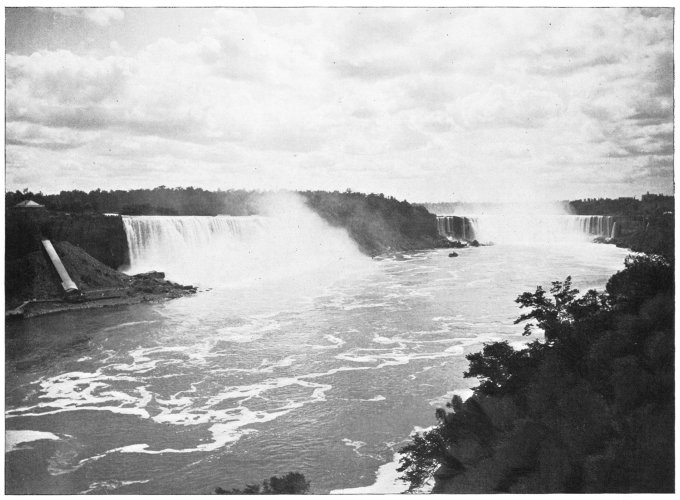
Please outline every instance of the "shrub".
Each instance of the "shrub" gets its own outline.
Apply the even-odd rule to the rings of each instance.
[[[246,485],[244,489],[239,489],[225,490],[219,487],[215,489],[215,494],[241,495],[240,494],[248,495],[251,494],[261,495],[259,494],[304,494],[308,493],[310,487],[310,483],[303,474],[296,472],[290,472],[281,477],[273,476],[267,480],[264,480],[261,485],[253,484]]]

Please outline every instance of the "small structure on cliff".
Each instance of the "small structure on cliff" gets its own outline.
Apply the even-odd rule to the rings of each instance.
[[[17,204],[12,208],[15,210],[21,210],[19,211],[28,210],[45,210],[45,206],[38,203],[32,200],[25,200]]]

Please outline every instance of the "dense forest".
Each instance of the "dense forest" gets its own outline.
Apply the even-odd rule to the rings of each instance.
[[[641,196],[639,200],[633,197],[623,197],[614,199],[604,198],[575,200],[569,202],[569,206],[572,212],[577,215],[616,215],[639,216],[657,216],[674,211],[674,196],[647,193]]]
[[[607,241],[620,247],[627,248],[637,252],[656,254],[660,254],[670,260],[674,260],[674,254],[675,250],[674,241],[674,214],[651,215],[644,218],[638,228],[627,234],[622,234]]]
[[[262,482],[262,484],[248,484],[244,489],[236,489],[226,490],[220,487],[215,488],[214,493],[224,495],[256,495],[285,494],[289,495],[296,494],[308,494],[310,487],[310,483],[303,474],[296,472],[290,472],[285,475],[280,477],[274,476]]]
[[[253,199],[259,193],[245,190],[209,191],[195,187],[179,188],[171,188],[160,186],[152,189],[118,190],[107,191],[99,189],[87,192],[75,190],[46,195],[25,190],[6,193],[6,208],[10,208],[22,201],[29,199],[44,205],[49,210],[77,213],[116,213],[126,215],[203,215],[212,216],[220,214],[233,215],[249,215],[253,213]]]
[[[467,355],[469,369],[465,376],[479,378],[480,384],[465,403],[456,395],[445,409],[437,409],[438,426],[414,438],[403,450],[401,470],[414,489],[433,473],[437,479],[436,492],[447,493],[674,492],[674,264],[661,256],[642,255],[626,259],[625,269],[611,277],[604,292],[589,291],[581,296],[568,279],[554,283],[549,292],[541,288],[520,295],[516,301],[527,310],[516,322],[534,321],[545,337],[530,343],[523,349],[515,350],[506,342],[487,343],[480,352]]]

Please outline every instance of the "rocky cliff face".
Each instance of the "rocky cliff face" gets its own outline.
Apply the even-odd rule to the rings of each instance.
[[[344,228],[365,254],[372,255],[396,251],[409,251],[450,246],[449,242],[438,233],[436,216],[430,213],[423,207],[379,195],[347,192],[343,193],[318,191],[301,193],[310,208],[318,214],[332,226]]]
[[[56,241],[65,241],[76,245],[101,262],[114,269],[129,263],[129,252],[122,218],[118,216],[106,216],[99,214],[73,214],[40,211],[36,212],[9,212],[6,217],[6,266],[11,262],[39,249],[39,239],[44,238]]]

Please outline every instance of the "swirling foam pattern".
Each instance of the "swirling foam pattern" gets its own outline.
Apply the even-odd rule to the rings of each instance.
[[[319,280],[214,288],[191,297],[162,304],[57,316],[8,325],[6,423],[13,445],[8,449],[7,492],[54,493],[208,493],[218,486],[234,488],[290,471],[303,471],[318,494],[374,485],[370,492],[404,489],[395,479],[395,454],[415,427],[433,422],[433,406],[445,403],[454,393],[467,394],[475,382],[461,378],[466,366],[464,355],[490,340],[527,341],[512,320],[519,314],[513,299],[522,292],[572,274],[576,286],[603,286],[608,276],[621,267],[625,252],[612,246],[585,245],[577,248],[486,247],[460,250],[458,259],[449,259],[445,251],[419,253],[401,258],[376,259],[359,271]],[[31,464],[31,476],[21,472],[19,464]]]

